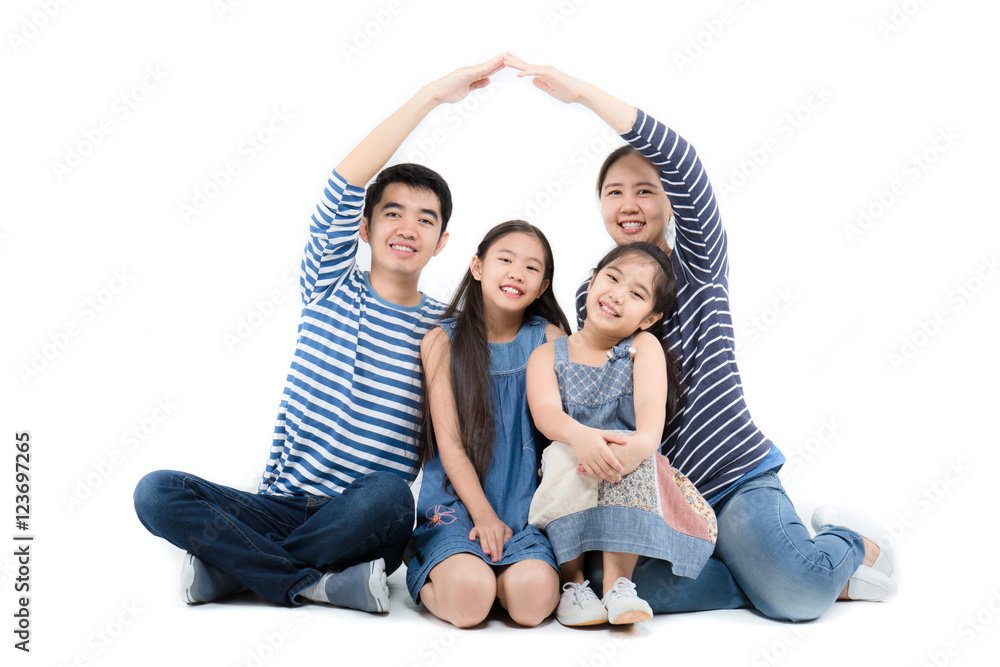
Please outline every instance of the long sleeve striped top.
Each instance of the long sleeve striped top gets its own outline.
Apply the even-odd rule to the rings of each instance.
[[[371,287],[367,274],[355,265],[365,190],[349,184],[334,171],[314,212],[300,278],[301,293],[304,304],[298,328],[298,340],[279,406],[270,454],[258,493],[336,496],[358,477],[377,471],[389,471],[412,483],[419,468],[417,446],[421,417],[422,382],[419,349],[423,335],[435,325],[446,306],[425,296],[412,308],[384,301]]]
[[[640,110],[631,130],[620,135],[656,166],[675,215],[676,237],[671,259],[678,283],[677,307],[664,324],[664,335],[671,350],[681,362],[682,392],[678,413],[666,424],[660,451],[695,484],[699,491],[711,501],[717,500],[740,479],[781,466],[785,457],[755,425],[747,407],[734,352],[734,333],[729,304],[727,241],[713,189],[694,148],[679,135]],[[576,303],[579,326],[584,322],[587,281],[578,290]]]

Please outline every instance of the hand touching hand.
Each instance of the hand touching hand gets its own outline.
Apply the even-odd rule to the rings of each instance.
[[[462,100],[472,91],[489,85],[490,81],[489,77],[504,67],[503,55],[499,55],[489,60],[477,65],[462,67],[426,86],[427,91],[439,102],[445,102],[454,103]]]
[[[621,463],[611,450],[610,444],[626,445],[626,438],[611,432],[586,427],[580,436],[571,443],[579,460],[578,470],[585,476],[591,476],[611,482],[620,481],[624,468]]]
[[[580,101],[585,84],[581,81],[570,76],[551,66],[534,65],[527,63],[508,51],[503,54],[503,62],[505,66],[519,70],[518,77],[531,76],[535,86],[562,102],[571,103]]]

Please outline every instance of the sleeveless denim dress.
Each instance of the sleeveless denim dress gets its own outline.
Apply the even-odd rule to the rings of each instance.
[[[544,452],[542,464],[542,481],[532,504],[529,521],[543,529],[551,542],[560,566],[587,551],[603,551],[629,553],[669,561],[677,576],[696,577],[714,550],[717,528],[714,512],[683,474],[671,468],[666,458],[658,453],[646,459],[634,470],[615,483],[583,477],[576,472],[577,456],[569,444],[554,441]],[[580,424],[629,436],[634,433],[636,426],[633,395],[633,339],[631,335],[609,351],[609,360],[599,367],[569,361],[567,336],[555,341],[555,370],[564,411]]]
[[[526,398],[526,370],[528,359],[533,350],[545,341],[546,320],[536,316],[527,319],[513,340],[506,343],[490,344],[490,382],[492,386],[495,429],[493,462],[485,477],[484,493],[498,516],[515,534],[503,547],[503,557],[496,564],[483,552],[478,540],[470,541],[468,536],[474,525],[464,505],[447,479],[438,455],[426,464],[417,504],[417,523],[412,539],[417,554],[407,564],[407,586],[412,598],[419,603],[419,593],[431,569],[444,559],[458,553],[469,553],[481,557],[487,564],[501,566],[528,559],[543,560],[558,570],[549,541],[537,527],[528,524],[528,511],[537,483],[537,465],[536,440],[540,438],[530,419]],[[452,317],[439,323],[452,338],[455,321]]]

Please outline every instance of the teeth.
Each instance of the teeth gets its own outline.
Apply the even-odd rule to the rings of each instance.
[[[407,246],[399,245],[390,245],[391,248],[397,251],[411,253],[416,251],[414,249]]]
[[[621,317],[617,313],[612,310],[605,304],[602,302],[598,305],[600,305],[600,309],[607,314],[613,317]]]
[[[641,222],[633,222],[625,222],[621,223],[621,227],[625,229],[633,230],[634,229],[638,229],[645,225]]]
[[[510,294],[521,295],[524,293],[519,290],[509,286],[504,286],[500,288],[503,291]]]

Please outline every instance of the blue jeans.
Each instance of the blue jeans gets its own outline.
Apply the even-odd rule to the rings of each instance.
[[[633,575],[637,592],[657,613],[752,607],[771,618],[795,621],[816,619],[833,604],[850,577],[863,562],[865,549],[862,536],[843,527],[826,527],[813,538],[798,516],[776,475],[765,473],[745,481],[715,507],[718,523],[718,538],[714,554],[696,579],[675,576],[666,561],[640,558]],[[601,581],[600,576],[592,576],[592,581]]]
[[[147,530],[227,573],[264,598],[279,603],[301,604],[296,595],[318,580],[323,573],[383,557],[389,574],[399,566],[414,523],[414,501],[408,485],[400,477],[383,471],[358,478],[338,496],[329,498],[307,495],[268,495],[236,490],[182,472],[162,470],[147,474],[139,481],[134,494],[135,511]]]

